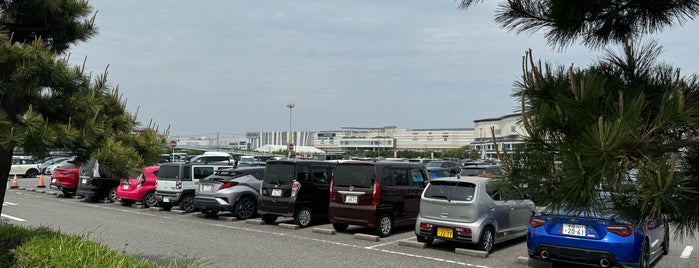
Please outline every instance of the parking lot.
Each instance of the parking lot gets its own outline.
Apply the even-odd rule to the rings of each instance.
[[[158,208],[143,209],[137,205],[126,207],[120,204],[103,202],[93,203],[77,198],[61,198],[58,191],[46,188],[36,188],[39,178],[19,178],[19,190],[8,190],[2,217],[16,224],[35,226],[45,225],[68,233],[79,234],[88,234],[91,239],[138,256],[158,261],[170,260],[180,258],[202,262],[205,267],[225,267],[231,264],[251,266],[269,266],[279,262],[291,267],[304,266],[314,267],[339,265],[349,263],[359,267],[412,267],[421,266],[444,267],[547,267],[548,265],[529,261],[526,257],[526,242],[524,238],[498,245],[489,257],[476,250],[475,246],[439,241],[428,247],[416,242],[412,227],[399,228],[393,235],[380,239],[373,234],[371,229],[351,226],[346,232],[335,232],[330,223],[322,223],[300,230],[291,219],[280,218],[275,225],[266,225],[258,218],[238,222],[228,213],[221,213],[216,217],[205,217],[199,213],[184,213],[178,210],[163,211]],[[691,252],[687,256],[687,249],[698,246],[695,240],[686,238],[682,241],[673,240],[670,254],[656,262],[655,267],[698,267],[699,261]]]

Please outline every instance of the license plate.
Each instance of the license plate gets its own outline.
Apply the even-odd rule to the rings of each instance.
[[[129,185],[127,184],[123,184],[122,188],[123,186],[123,189],[128,190],[129,189]]]
[[[357,196],[351,195],[346,195],[345,198],[345,203],[352,204],[356,204],[358,203],[358,199]]]
[[[273,189],[271,194],[272,196],[276,196],[278,197],[282,195],[282,189]]]
[[[566,235],[577,236],[586,236],[586,227],[585,225],[571,224],[563,224],[562,234]]]
[[[202,188],[203,191],[211,191],[212,189],[212,185],[203,185]]]
[[[453,238],[453,230],[449,228],[445,228],[439,227],[437,229],[437,236],[442,237],[449,238]]]
[[[168,203],[169,201],[169,197],[163,197],[163,202]]]

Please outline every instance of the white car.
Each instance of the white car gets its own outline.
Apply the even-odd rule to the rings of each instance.
[[[23,176],[28,178],[35,177],[39,174],[39,168],[37,163],[33,159],[14,157],[12,159],[12,163],[9,175],[14,175]]]

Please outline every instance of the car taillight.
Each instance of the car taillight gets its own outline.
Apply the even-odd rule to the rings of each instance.
[[[291,197],[296,197],[296,196],[300,190],[301,186],[301,184],[299,182],[295,181],[292,185]]]
[[[178,180],[177,182],[176,180],[176,189],[181,189],[182,187],[182,182]]]
[[[238,184],[238,182],[232,181],[228,181],[224,183],[219,187],[219,190],[232,187]]]
[[[380,186],[376,180],[375,179],[373,184],[372,199],[372,206],[376,206],[380,203],[379,202]]]
[[[333,200],[333,193],[334,179],[331,179],[330,182],[329,192],[330,196],[329,201],[332,202]]]
[[[623,237],[626,237],[632,234],[633,230],[631,226],[627,225],[608,225],[607,228],[608,231],[614,233]]]
[[[473,233],[472,232],[471,228],[455,228],[454,230],[459,233],[469,234]]]
[[[433,226],[432,224],[426,223],[422,222],[424,223],[420,223],[420,228],[421,230],[430,231],[432,230]]]
[[[529,224],[530,226],[535,228],[543,225],[547,222],[546,221],[544,218],[536,216],[532,216],[530,219]]]

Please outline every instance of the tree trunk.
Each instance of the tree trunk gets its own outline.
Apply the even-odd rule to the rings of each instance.
[[[12,162],[13,150],[0,150],[0,214],[2,213],[2,209],[4,204],[5,195],[7,188],[9,174]]]

